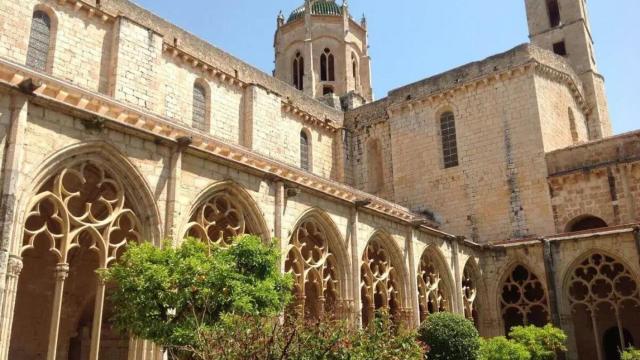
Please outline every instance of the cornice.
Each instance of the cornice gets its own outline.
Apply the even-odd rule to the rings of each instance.
[[[20,92],[18,85],[30,78],[37,86],[31,95],[40,100],[47,101],[75,113],[81,113],[87,116],[97,118],[109,124],[125,127],[129,131],[144,133],[165,141],[177,143],[177,139],[187,137],[192,139],[189,150],[201,153],[205,156],[217,158],[237,167],[247,168],[260,174],[265,178],[277,178],[320,193],[355,206],[355,202],[364,198],[372,200],[364,209],[392,218],[396,221],[409,225],[422,217],[401,206],[334,181],[326,179],[261,155],[241,146],[224,141],[171,120],[115,100],[105,95],[93,92],[14,63],[0,58],[0,85]],[[452,236],[435,229],[439,224],[427,220],[425,225],[419,228],[443,238]]]
[[[415,108],[423,105],[436,106],[453,98],[454,96],[477,90],[478,88],[500,82],[504,82],[525,74],[535,71],[535,73],[568,86],[572,95],[580,107],[582,112],[587,115],[592,112],[582,94],[581,90],[572,76],[568,74],[536,60],[533,59],[527,62],[502,71],[495,72],[462,82],[450,87],[415,98],[409,97],[403,100],[397,101],[388,106],[387,111],[389,117],[401,114],[407,111],[411,111]]]

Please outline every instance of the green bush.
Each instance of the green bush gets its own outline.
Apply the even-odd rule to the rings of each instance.
[[[479,360],[530,360],[531,356],[524,345],[515,342],[507,339],[504,337],[497,337],[485,340],[481,339],[480,353]]]
[[[462,316],[456,314],[443,312],[431,315],[421,326],[418,331],[418,339],[430,348],[428,355],[429,360],[477,360],[479,349],[480,344],[478,332],[472,322]]]
[[[558,353],[567,351],[565,344],[567,336],[562,330],[549,324],[544,327],[528,326],[527,327],[519,326],[512,328],[509,337],[517,343],[524,345],[530,354],[532,360],[552,360],[556,359]]]
[[[630,348],[623,352],[621,356],[621,360],[640,360],[640,350],[634,349],[635,348]]]

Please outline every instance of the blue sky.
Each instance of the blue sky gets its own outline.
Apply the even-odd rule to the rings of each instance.
[[[349,0],[352,15],[358,20],[364,12],[368,21],[373,84],[376,98],[384,97],[389,90],[508,49],[528,41],[527,27],[523,0]],[[290,11],[302,4],[303,0],[184,0],[177,1],[135,0],[138,4],[264,71],[270,73],[273,69],[273,35],[279,10],[287,16]],[[640,83],[640,27],[636,25],[640,16],[640,0],[588,0],[599,70],[605,77],[610,110],[615,134],[640,128],[640,92],[636,84]]]

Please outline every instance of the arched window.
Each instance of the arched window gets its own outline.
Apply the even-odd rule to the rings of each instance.
[[[323,53],[321,55],[320,59],[320,63],[321,81],[335,81],[335,70],[334,57],[329,48],[325,48]]]
[[[476,281],[478,277],[477,271],[472,265],[473,260],[469,260],[463,271],[462,285],[462,289],[464,312],[465,317],[471,321],[473,321],[476,328],[479,328],[479,315],[476,302],[478,293]]]
[[[367,191],[374,194],[380,191],[384,184],[383,173],[383,169],[382,152],[379,140],[374,138],[369,140],[367,143],[367,149],[366,153],[367,159]]]
[[[400,263],[395,263],[391,257],[390,248],[386,245],[387,239],[380,237],[374,237],[365,248],[361,264],[361,276],[360,287],[362,303],[362,323],[366,328],[373,320],[377,311],[383,310],[388,311],[395,323],[402,321],[403,311],[407,310],[403,307],[402,298],[402,276],[399,272],[400,267]]]
[[[561,19],[560,14],[560,10],[558,0],[546,0],[548,14],[549,18],[550,26],[553,27],[560,25]]]
[[[458,156],[456,132],[454,112],[446,112],[440,116],[440,123],[442,147],[444,164],[444,168],[448,168],[458,166]]]
[[[299,90],[303,90],[304,86],[304,59],[301,55],[300,52],[296,52],[295,58],[294,58],[292,66],[292,72],[293,84],[295,88]]]
[[[310,171],[310,163],[311,165],[310,156],[310,145],[309,138],[304,129],[300,133],[300,166],[303,170]]]
[[[207,90],[203,84],[199,82],[195,82],[193,88],[192,120],[192,126],[199,130],[205,131],[209,131],[209,122],[208,99],[209,99]]]
[[[534,325],[540,327],[546,325],[549,321],[549,311],[548,302],[545,290],[542,283],[537,276],[521,265],[517,265],[511,272],[502,285],[502,292],[500,298],[501,311],[505,329],[505,334],[509,333],[512,327]]]
[[[572,271],[566,287],[575,331],[575,340],[578,347],[578,354],[580,359],[619,359],[619,349],[640,345],[640,323],[636,320],[640,309],[640,295],[637,277],[632,274],[624,263],[608,255],[600,253],[595,253],[584,257],[575,267]]]
[[[588,230],[608,227],[608,224],[602,219],[594,216],[588,215],[584,215],[576,218],[569,222],[566,228],[566,232],[575,232]]]
[[[355,53],[352,53],[351,59],[352,61],[352,75],[355,81],[357,82],[358,66],[357,59]]]
[[[27,66],[40,71],[46,71],[49,61],[49,56],[51,44],[51,35],[52,23],[48,14],[40,10],[36,10],[33,14],[31,26],[31,30],[28,47],[26,63]]]
[[[451,302],[449,290],[449,286],[443,278],[441,272],[433,255],[429,252],[425,252],[421,257],[417,277],[417,283],[419,299],[420,322],[424,322],[431,315],[438,312],[443,312],[450,311]]]
[[[305,319],[318,320],[327,317],[340,318],[345,314],[340,289],[343,276],[340,272],[334,247],[328,235],[324,225],[310,217],[300,224],[293,234],[289,244],[289,250],[285,264],[285,271],[294,275],[295,282],[294,286],[295,304],[298,308],[298,314],[303,315]]]

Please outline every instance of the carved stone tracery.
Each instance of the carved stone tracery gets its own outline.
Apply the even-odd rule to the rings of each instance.
[[[475,307],[475,303],[477,296],[477,289],[476,284],[474,279],[473,268],[472,269],[468,263],[463,270],[462,287],[463,304],[464,308],[464,314],[467,319],[474,321],[475,324],[478,325],[477,320],[477,310]]]
[[[128,241],[141,242],[141,224],[125,196],[124,185],[104,168],[91,162],[86,161],[64,169],[50,179],[32,200],[25,224],[22,252],[35,246],[37,241],[48,245],[50,251],[57,255],[59,263],[66,263],[70,251],[82,245],[100,254],[100,267],[106,267],[116,258]]]
[[[191,217],[188,225],[187,236],[198,238],[210,244],[215,244],[224,246],[228,246],[232,238],[236,236],[248,233],[253,233],[252,229],[248,229],[245,211],[237,198],[227,191],[221,191],[214,194],[195,210]]]
[[[299,310],[306,318],[318,320],[329,314],[338,317],[342,316],[342,299],[340,291],[340,276],[337,259],[330,245],[326,233],[321,225],[313,219],[307,219],[297,227],[289,243],[285,265],[285,270],[295,276],[294,293],[298,302]]]
[[[400,276],[392,263],[389,252],[380,238],[374,238],[367,246],[364,252],[361,268],[362,321],[365,326],[369,324],[375,315],[375,311],[382,310],[389,311],[390,315],[399,321],[401,316],[405,316],[406,309],[402,308],[400,280]]]
[[[505,333],[508,333],[513,326],[524,325],[528,325],[545,326],[549,321],[549,308],[548,301],[544,287],[538,277],[522,265],[518,265],[512,271],[504,282],[502,288],[502,292],[500,298],[501,312],[505,328]]]
[[[629,346],[628,334],[630,330],[636,337],[640,330],[633,319],[640,309],[640,289],[635,278],[622,262],[607,255],[596,253],[587,257],[578,264],[572,272],[568,282],[568,297],[576,330],[576,341],[587,344],[595,344],[595,349],[590,350],[597,353],[597,359],[608,358],[612,354],[608,354],[605,344],[600,345],[602,340],[602,333],[609,329],[618,334],[619,349]],[[582,356],[586,356],[584,346],[580,350]]]
[[[420,260],[417,277],[418,295],[419,295],[420,319],[421,322],[425,321],[429,315],[433,313],[450,311],[450,297],[443,279],[432,258],[431,254],[425,251]]]

